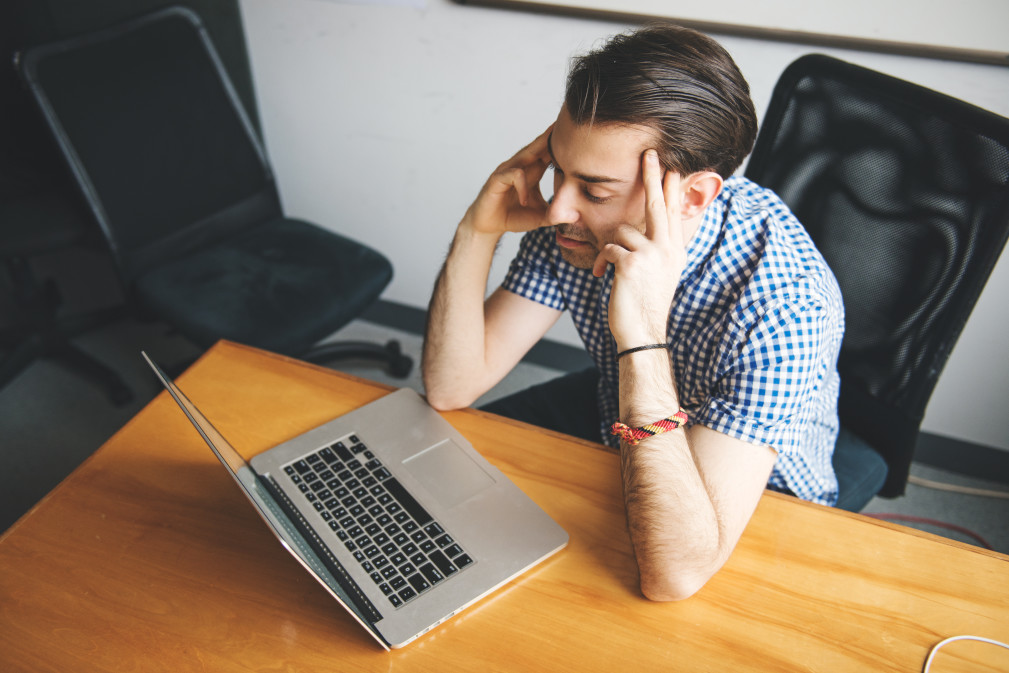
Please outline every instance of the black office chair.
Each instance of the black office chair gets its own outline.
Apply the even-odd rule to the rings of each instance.
[[[129,402],[134,396],[117,372],[73,342],[77,336],[120,317],[117,307],[86,308],[65,306],[60,274],[36,272],[36,262],[53,253],[90,247],[94,242],[87,232],[93,228],[85,206],[69,190],[71,183],[32,101],[19,80],[13,66],[13,55],[26,36],[16,7],[10,2],[0,5],[0,308],[0,389],[41,358],[51,360],[99,387],[117,406]]]
[[[804,224],[838,279],[846,306],[846,331],[839,362],[841,435],[835,448],[834,463],[840,484],[839,508],[860,511],[876,491],[887,498],[903,495],[924,411],[943,366],[1009,235],[1009,119],[913,84],[823,55],[808,55],[788,66],[777,84],[745,175],[779,194]]]
[[[175,6],[89,34],[27,49],[21,57],[21,71],[113,252],[125,289],[138,307],[169,324],[199,346],[206,347],[223,338],[318,362],[337,357],[380,358],[394,376],[406,376],[413,364],[394,341],[383,346],[361,342],[312,346],[363,313],[392,279],[392,266],[380,252],[305,221],[284,217],[266,154],[199,17],[191,10]]]

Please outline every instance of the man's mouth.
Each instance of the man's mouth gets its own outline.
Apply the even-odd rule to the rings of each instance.
[[[586,241],[575,239],[564,235],[558,230],[556,233],[556,239],[558,244],[563,247],[571,249],[585,247],[589,245]]]

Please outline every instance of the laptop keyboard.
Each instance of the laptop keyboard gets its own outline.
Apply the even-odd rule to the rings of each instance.
[[[342,441],[320,450],[284,467],[285,472],[392,604],[398,608],[474,562],[464,550],[405,489],[354,434]]]

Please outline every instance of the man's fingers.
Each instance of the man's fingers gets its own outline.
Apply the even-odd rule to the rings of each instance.
[[[644,152],[642,170],[646,202],[645,225],[645,235],[649,240],[658,241],[667,235],[667,210],[663,185],[662,170],[656,150],[650,149]]]
[[[603,277],[609,264],[617,264],[631,252],[617,244],[607,244],[601,249],[594,262],[592,272],[595,277]]]
[[[681,201],[680,189],[681,185],[681,177],[678,172],[668,171],[664,179],[664,199],[666,206],[666,217],[668,224],[667,230],[672,240],[678,243],[683,241]]]

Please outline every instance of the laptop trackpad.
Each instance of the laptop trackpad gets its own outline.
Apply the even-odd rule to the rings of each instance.
[[[430,494],[446,507],[452,507],[468,499],[485,488],[494,484],[494,480],[468,455],[449,438],[403,461],[410,474],[418,480]]]

